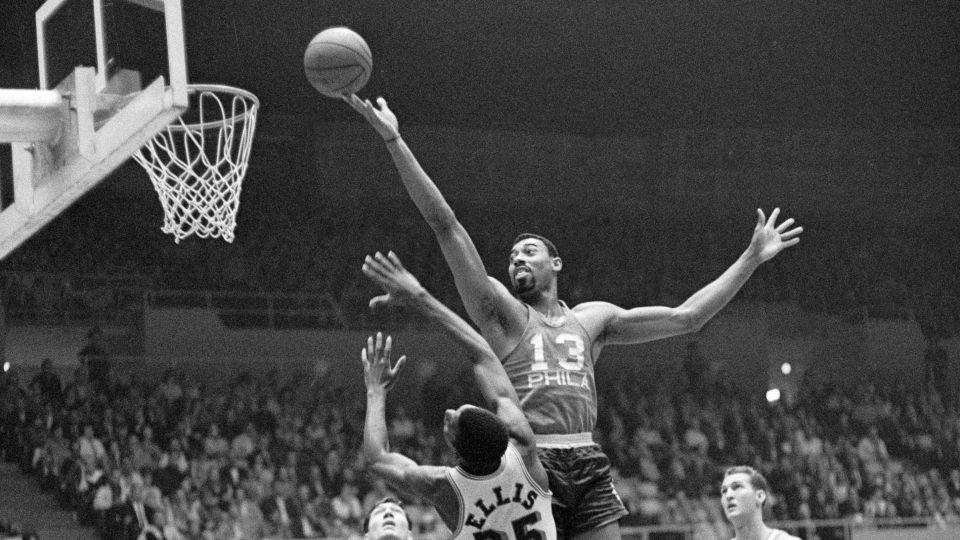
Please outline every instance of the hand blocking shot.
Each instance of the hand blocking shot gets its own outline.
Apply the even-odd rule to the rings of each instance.
[[[404,455],[390,451],[386,421],[386,394],[397,380],[407,359],[402,355],[395,363],[391,362],[393,339],[380,333],[370,337],[361,353],[367,396],[367,404],[362,452],[367,470],[401,492],[413,494],[431,502],[455,539],[523,539],[556,540],[556,534],[547,475],[538,457],[533,431],[520,408],[516,394],[503,367],[483,338],[462,319],[427,292],[394,254],[383,255],[366,256],[362,269],[365,275],[384,289],[386,294],[371,299],[371,307],[394,304],[414,309],[438,325],[465,350],[481,393],[489,409],[466,405],[445,412],[443,431],[445,439],[456,454],[458,463],[455,467],[421,465]],[[405,522],[394,508],[391,527],[376,526],[367,532],[367,538],[410,538],[409,527],[396,526]],[[383,519],[371,519],[371,525],[380,524]]]

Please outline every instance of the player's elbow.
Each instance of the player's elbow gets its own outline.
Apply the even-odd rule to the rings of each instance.
[[[387,453],[380,447],[378,445],[364,444],[361,450],[361,462],[364,467],[369,468],[380,462]]]
[[[672,317],[675,321],[676,327],[680,329],[680,333],[685,334],[699,332],[706,324],[710,318],[692,309],[676,308]]]

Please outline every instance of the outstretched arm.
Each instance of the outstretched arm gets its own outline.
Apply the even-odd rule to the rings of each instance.
[[[504,333],[504,325],[518,325],[522,329],[526,314],[525,309],[500,282],[488,276],[474,243],[435,184],[423,169],[399,133],[398,120],[383,98],[377,98],[377,108],[368,100],[362,100],[355,95],[343,98],[368,121],[385,141],[406,190],[422,215],[434,232],[446,260],[454,276],[455,283],[469,316],[480,328],[485,335],[497,341]]]
[[[586,325],[595,329],[602,344],[625,344],[646,342],[697,331],[730,302],[760,264],[772,258],[784,249],[798,243],[802,227],[789,228],[795,223],[792,218],[775,225],[781,209],[776,208],[767,219],[762,210],[758,209],[758,219],[750,244],[744,253],[723,274],[675,308],[655,306],[624,309],[605,302],[590,302],[578,305],[575,309]]]
[[[425,290],[414,276],[404,268],[399,258],[392,251],[385,256],[378,252],[373,257],[367,256],[362,267],[363,273],[383,288],[388,294],[371,299],[371,308],[386,303],[398,303],[409,306],[438,324],[463,348],[472,365],[475,378],[489,409],[503,421],[519,446],[531,449],[535,448],[534,436],[529,424],[519,407],[517,395],[503,367],[486,341],[465,321]]]
[[[405,362],[405,357],[401,357],[393,367],[390,366],[392,339],[388,336],[385,343],[382,334],[378,332],[375,342],[373,337],[368,338],[366,346],[361,352],[367,395],[367,403],[362,450],[364,460],[371,473],[383,479],[396,489],[432,500],[436,497],[436,485],[443,476],[442,468],[438,467],[421,466],[406,456],[390,451],[385,406],[387,391],[394,383]]]

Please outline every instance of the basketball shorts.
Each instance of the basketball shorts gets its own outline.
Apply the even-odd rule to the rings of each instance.
[[[567,448],[538,448],[539,457],[548,474],[549,487],[553,494],[553,511],[559,538],[599,528],[620,519],[628,513],[613,485],[609,459],[596,444]]]

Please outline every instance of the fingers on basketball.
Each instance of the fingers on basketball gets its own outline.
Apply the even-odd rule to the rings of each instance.
[[[304,71],[311,85],[324,95],[333,98],[339,98],[345,94],[354,94],[364,87],[371,75],[373,62],[369,46],[359,34],[346,27],[335,27],[326,29],[315,36],[308,45],[304,53]]]

